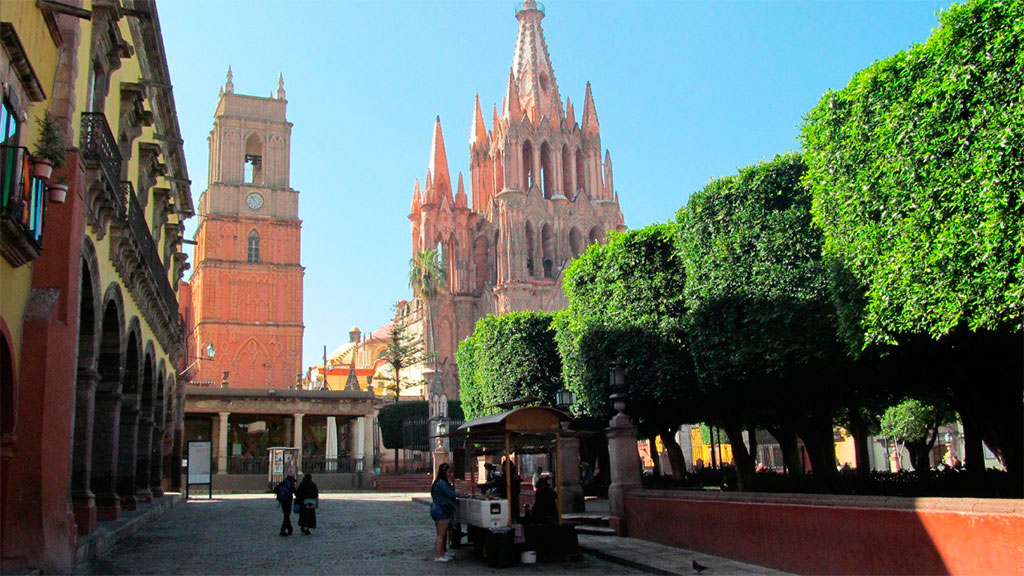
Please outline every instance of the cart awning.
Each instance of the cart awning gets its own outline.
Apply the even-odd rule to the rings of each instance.
[[[554,443],[554,439],[561,427],[561,423],[573,420],[569,414],[555,408],[540,406],[529,406],[506,411],[475,419],[464,423],[453,436],[464,436],[476,449],[488,452],[495,450],[500,451],[504,449],[505,433],[509,433],[512,451],[519,453],[546,452]]]

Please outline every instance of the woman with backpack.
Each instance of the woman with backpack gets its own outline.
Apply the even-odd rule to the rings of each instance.
[[[450,562],[453,558],[446,548],[448,529],[454,517],[457,496],[453,486],[454,474],[448,463],[442,463],[438,469],[437,476],[432,485],[431,490],[432,503],[430,510],[430,514],[435,523],[436,529],[436,535],[434,544],[435,562]]]
[[[311,529],[317,528],[316,517],[316,511],[318,507],[318,489],[312,478],[311,474],[307,472],[295,492],[296,502],[298,509],[298,522],[301,532],[305,535],[311,534]]]

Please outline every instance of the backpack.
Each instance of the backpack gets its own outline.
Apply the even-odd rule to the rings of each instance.
[[[275,487],[276,497],[278,501],[284,503],[288,501],[291,492],[287,480],[283,480]]]

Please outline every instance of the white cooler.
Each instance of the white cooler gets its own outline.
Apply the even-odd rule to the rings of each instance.
[[[509,520],[509,503],[507,499],[498,499],[492,500],[469,498],[458,498],[458,521],[464,524],[481,528],[494,528],[508,526]]]

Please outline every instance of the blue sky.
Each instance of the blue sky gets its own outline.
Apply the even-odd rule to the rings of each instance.
[[[293,132],[291,186],[300,191],[302,263],[305,267],[303,369],[318,362],[324,345],[332,349],[347,340],[350,326],[372,331],[389,320],[393,303],[411,296],[406,280],[412,240],[407,218],[414,181],[425,176],[435,115],[441,117],[453,181],[461,170],[468,177],[468,140],[475,94],[479,92],[487,123],[504,94],[517,31],[513,1],[379,1],[163,0],[159,13],[195,200],[207,186],[208,136],[219,89],[231,64],[237,93],[266,96],[276,89],[278,74],[283,72]],[[586,82],[591,81],[605,149],[610,149],[622,211],[630,228],[666,220],[711,178],[735,173],[738,168],[798,147],[801,119],[826,90],[844,87],[856,70],[926,39],[951,1],[645,1],[547,1],[543,27],[561,96],[571,98],[580,114]],[[196,218],[187,223],[187,236],[194,234]]]

